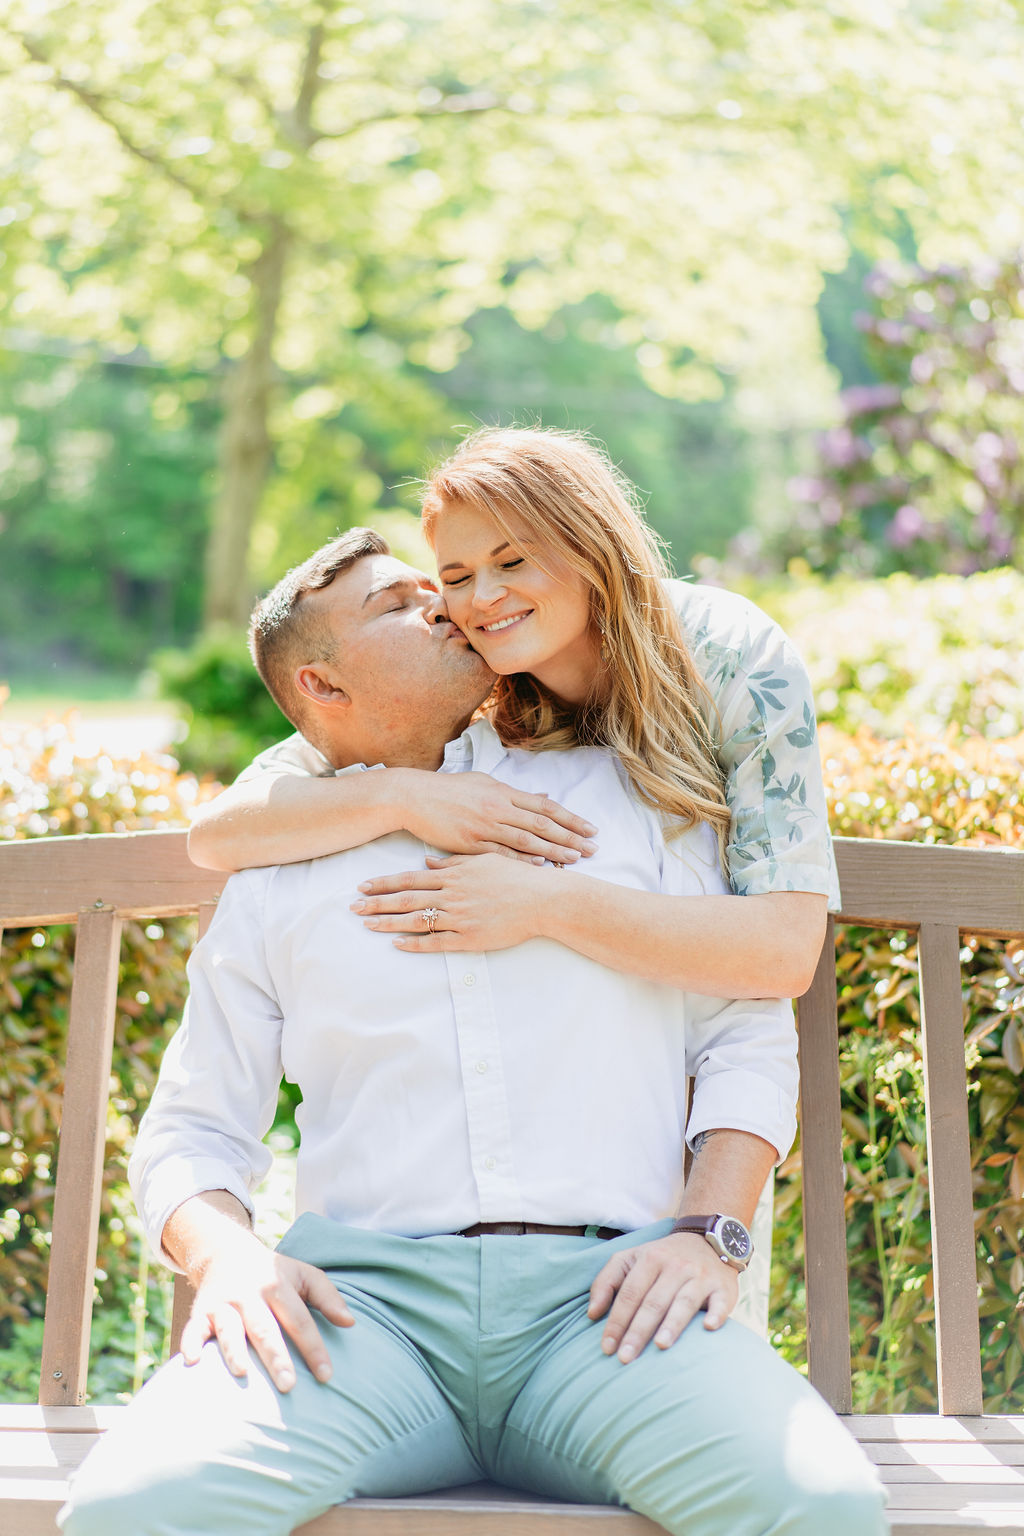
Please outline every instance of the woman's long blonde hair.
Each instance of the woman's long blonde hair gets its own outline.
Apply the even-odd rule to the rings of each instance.
[[[578,706],[567,706],[528,673],[498,677],[490,716],[503,743],[538,750],[602,743],[618,754],[639,796],[665,814],[669,837],[705,820],[715,829],[722,850],[730,822],[713,738],[718,719],[713,700],[688,651],[664,584],[670,574],[657,537],[646,522],[632,488],[603,452],[582,434],[539,427],[478,430],[429,476],[423,500],[423,523],[429,539],[445,507],[470,506],[488,514],[511,542],[522,538],[524,531],[556,553],[583,579],[590,593],[591,616],[607,666],[591,697]]]

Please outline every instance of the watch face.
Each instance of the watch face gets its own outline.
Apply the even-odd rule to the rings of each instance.
[[[744,1226],[735,1219],[728,1218],[721,1223],[717,1234],[724,1250],[731,1257],[740,1261],[746,1259],[750,1251],[751,1245],[749,1236]]]

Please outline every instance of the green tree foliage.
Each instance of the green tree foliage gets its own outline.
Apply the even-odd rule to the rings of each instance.
[[[201,592],[193,562],[204,531],[214,423],[205,380],[159,375],[144,367],[95,365],[90,358],[7,354],[0,372],[0,452],[7,458],[7,473],[0,478],[0,648],[10,671],[36,670],[40,656],[56,667],[80,663],[120,668],[134,664],[155,646],[187,639],[198,621]]]
[[[819,473],[793,483],[803,506],[787,542],[820,569],[970,572],[1024,557],[1024,474],[1019,446],[1024,433],[1024,257],[1009,260],[971,267],[876,269],[866,283],[874,308],[861,317],[879,381],[845,391],[843,423],[821,436]]]
[[[674,0],[393,0],[365,9],[318,0],[174,0],[157,7],[130,0],[12,0],[0,36],[10,127],[0,159],[4,261],[0,276],[12,323],[35,334],[67,333],[174,366],[223,370],[220,473],[206,584],[208,618],[238,621],[248,607],[250,531],[295,398],[308,431],[339,403],[388,397],[397,356],[436,371],[450,367],[465,344],[464,322],[479,309],[506,304],[525,325],[541,325],[561,306],[602,291],[618,306],[649,381],[669,395],[694,398],[718,392],[724,369],[753,420],[818,420],[827,385],[814,309],[824,270],[845,264],[844,206],[892,213],[922,241],[976,251],[979,231],[1004,244],[1020,238],[1020,210],[1004,191],[1022,180],[1018,93],[1023,30],[1016,11],[997,0],[897,0],[883,7]]]

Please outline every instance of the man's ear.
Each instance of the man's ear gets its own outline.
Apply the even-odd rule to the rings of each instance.
[[[319,707],[331,707],[347,705],[350,701],[349,695],[332,681],[326,670],[310,663],[299,668],[294,675],[294,684],[298,693]]]

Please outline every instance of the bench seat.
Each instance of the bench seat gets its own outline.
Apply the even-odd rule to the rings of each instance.
[[[931,1415],[864,1415],[844,1419],[879,1470],[889,1494],[889,1518],[897,1536],[932,1536],[946,1531],[963,1536],[983,1536],[994,1531],[1024,1533],[1024,1416],[942,1417]],[[543,1498],[483,1483],[403,1500],[358,1499],[334,1509],[301,1527],[301,1536],[523,1536],[658,1536],[661,1527],[629,1511],[601,1506],[557,1504]],[[99,1436],[124,1410],[117,1408],[46,1408],[25,1405],[0,1408],[0,1536],[55,1536],[55,1516],[64,1498],[67,1478]]]

